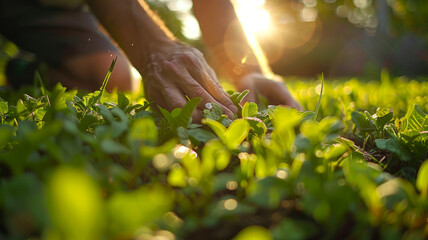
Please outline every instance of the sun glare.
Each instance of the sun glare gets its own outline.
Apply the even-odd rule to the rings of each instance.
[[[271,18],[269,12],[263,8],[265,1],[263,0],[237,0],[235,4],[236,11],[239,18],[244,28],[248,31],[255,33],[264,31],[268,30],[271,24]]]
[[[268,61],[256,38],[256,33],[269,31],[271,24],[271,18],[269,12],[264,8],[265,0],[234,0],[232,2],[234,6],[235,11],[239,20],[240,21],[247,39],[253,51],[262,70],[263,74],[269,78],[276,79],[269,66]],[[246,56],[244,56],[243,61],[245,61]]]

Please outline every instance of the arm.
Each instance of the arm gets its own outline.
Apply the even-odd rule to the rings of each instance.
[[[205,103],[210,102],[216,103],[223,107],[226,114],[232,117],[237,110],[219,84],[213,71],[208,65],[200,52],[193,48],[184,45],[177,41],[160,20],[149,8],[143,0],[88,0],[89,6],[98,19],[124,51],[132,63],[142,75],[147,98],[164,108],[171,110],[177,107],[183,107],[186,102],[186,95],[191,98],[196,97],[202,97],[202,102],[198,109],[202,111]],[[201,118],[200,114],[194,117]]]
[[[253,50],[250,46],[235,12],[230,0],[193,0],[193,5],[194,13],[199,22],[201,29],[204,41],[211,52],[214,68],[222,75],[232,80],[237,90],[242,91],[246,89],[251,90],[246,99],[248,101],[257,101],[257,94],[263,95],[268,100],[270,104],[283,105],[287,105],[300,110],[303,108],[300,105],[292,96],[285,85],[281,82],[272,80],[267,77],[271,75],[270,68],[267,63],[255,55]],[[245,57],[246,61],[242,61]]]

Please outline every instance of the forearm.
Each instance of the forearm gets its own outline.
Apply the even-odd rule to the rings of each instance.
[[[235,82],[245,75],[251,72],[261,72],[256,58],[246,38],[242,27],[237,17],[230,0],[193,0],[193,9],[200,26],[204,42],[209,49],[213,59],[212,64],[215,69],[222,75],[227,75],[228,78]]]
[[[87,0],[92,11],[100,22],[106,29],[113,38],[121,47],[135,67],[140,71],[147,64],[151,53],[161,50],[163,46],[174,45],[175,37],[166,28],[161,21],[149,8],[146,3],[142,0]]]

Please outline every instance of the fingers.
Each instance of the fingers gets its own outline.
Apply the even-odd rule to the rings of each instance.
[[[190,74],[185,67],[176,64],[172,61],[168,60],[160,66],[152,67],[146,77],[145,86],[147,98],[154,101],[157,105],[170,111],[176,108],[183,108],[187,102],[186,94],[190,98],[201,97],[202,101],[192,115],[194,121],[200,121],[202,118],[202,110],[204,110],[206,103],[214,103],[222,107],[225,114],[229,116],[232,120],[234,115],[232,111],[224,106],[211,96]]]
[[[237,113],[238,109],[236,107],[230,99],[228,94],[224,91],[211,67],[209,67],[205,60],[200,53],[195,55],[189,53],[184,55],[184,59],[189,65],[188,70],[191,76],[212,96],[222,105],[226,107],[233,112]]]
[[[184,107],[187,102],[187,99],[186,99],[184,94],[183,93],[178,87],[174,86],[168,86],[161,90],[163,99],[167,106],[166,107],[167,110],[171,111],[176,108],[180,108]]]
[[[226,93],[218,82],[216,78],[213,79],[204,69],[199,69],[195,67],[196,68],[191,68],[190,67],[189,72],[192,78],[199,82],[197,79],[199,79],[203,81],[199,83],[217,102],[224,106],[229,110],[234,113],[237,113],[238,109],[236,107],[230,99],[228,94]]]
[[[252,73],[254,74],[249,74],[240,79],[238,83],[237,87],[239,91],[248,90],[250,91],[244,100],[245,101],[257,102],[258,98],[257,99],[258,94],[264,96],[267,100],[269,104],[276,105],[281,105],[290,107],[295,108],[300,111],[303,110],[302,106],[295,100],[284,83],[272,80],[259,73]]]
[[[198,107],[198,109],[203,110],[206,103],[214,103],[222,107],[224,113],[233,119],[233,113],[231,107],[227,107],[220,101],[211,95],[200,83],[201,80],[197,81],[189,72],[187,68],[182,65],[178,64],[173,58],[171,61],[167,61],[163,64],[163,68],[165,69],[168,74],[171,74],[170,78],[174,78],[177,83],[180,83],[179,88],[190,98],[200,97],[202,98],[201,102]],[[227,98],[228,102],[230,102],[233,106],[233,110],[237,111],[236,107],[233,104],[230,99]],[[199,76],[205,75],[206,78],[209,74],[202,74]],[[215,84],[212,88],[219,88]],[[210,80],[206,80],[209,82]]]
[[[273,99],[268,99],[268,100],[273,102],[273,104],[280,105],[286,105],[286,106],[294,108],[302,112],[303,108],[293,97],[286,86],[282,83],[278,82],[279,84],[277,88],[276,89],[277,91],[274,95]]]

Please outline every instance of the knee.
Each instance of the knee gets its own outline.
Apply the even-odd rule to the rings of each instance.
[[[64,70],[72,74],[74,79],[70,85],[73,85],[82,87],[92,91],[100,88],[113,60],[117,55],[117,60],[110,77],[106,89],[109,91],[116,89],[120,91],[130,91],[138,89],[136,84],[141,80],[133,74],[131,65],[125,56],[120,53],[109,53],[106,52],[102,53],[97,53],[85,56],[81,56],[68,60],[63,66]]]

